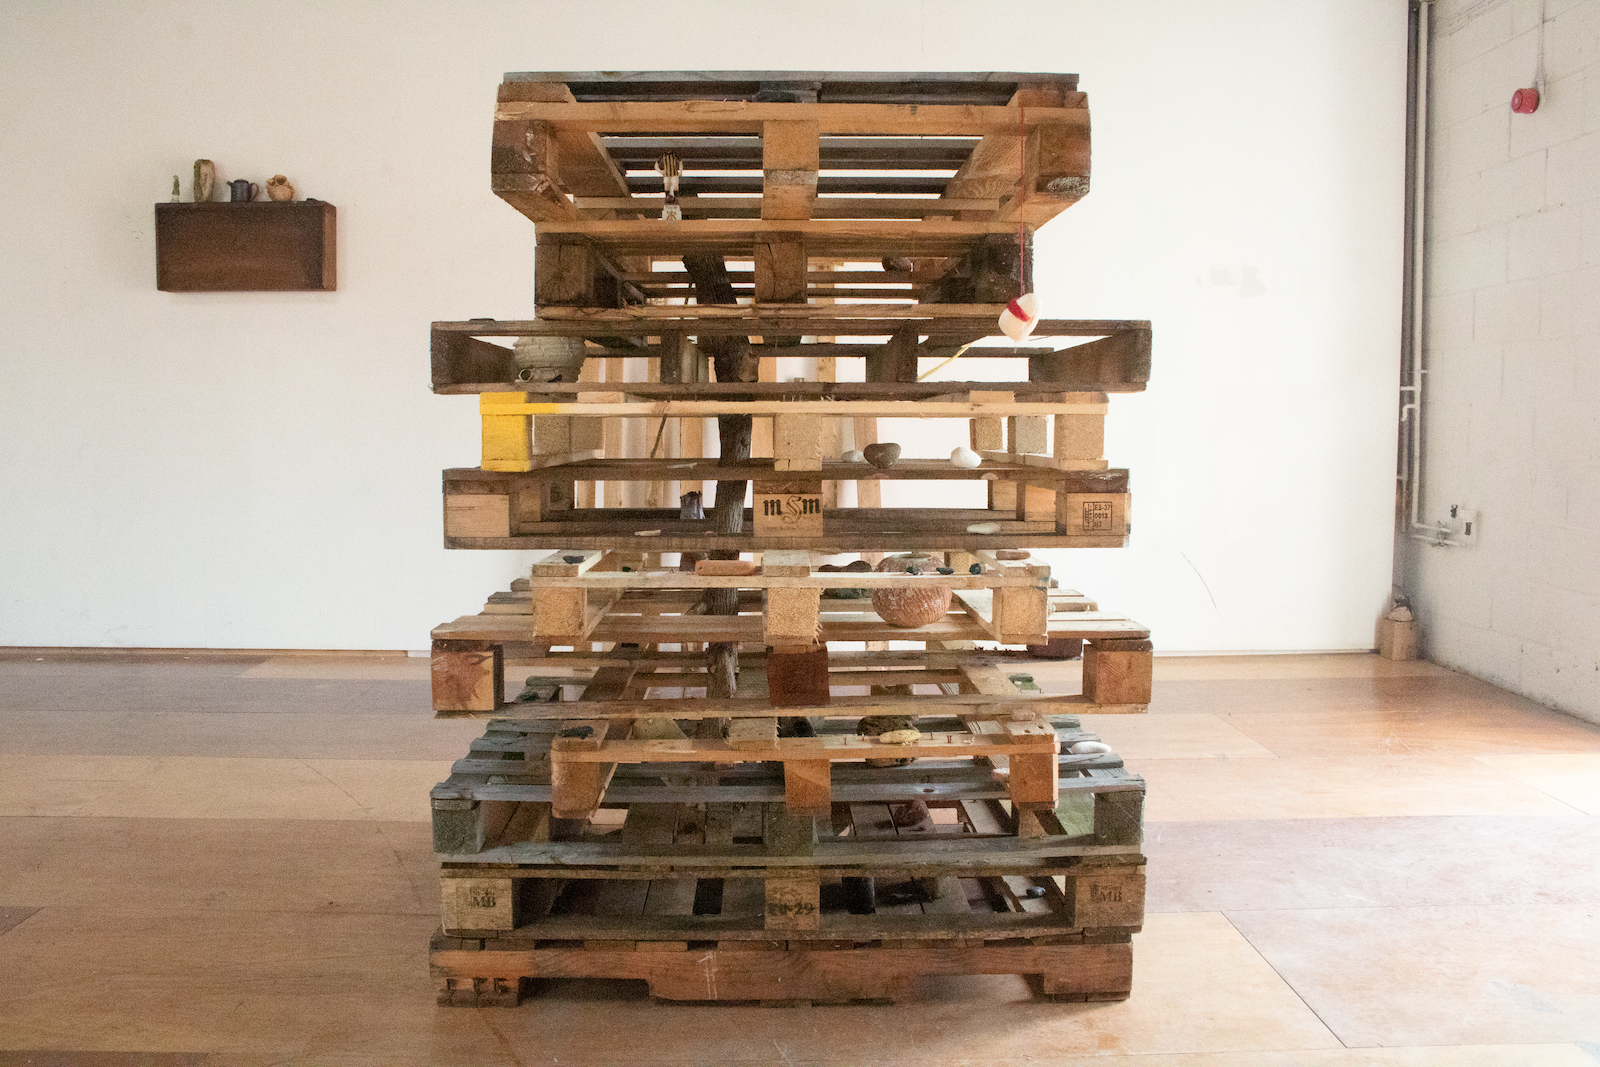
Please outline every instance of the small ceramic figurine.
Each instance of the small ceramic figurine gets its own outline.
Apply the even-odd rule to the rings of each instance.
[[[271,201],[293,201],[295,194],[295,189],[284,175],[279,174],[271,177],[266,184],[266,190]]]
[[[199,159],[194,162],[192,194],[195,203],[209,202],[212,198],[215,182],[215,167],[212,161],[204,159]]]
[[[170,198],[170,202],[175,203],[180,202],[180,186],[179,177],[174,174]]]

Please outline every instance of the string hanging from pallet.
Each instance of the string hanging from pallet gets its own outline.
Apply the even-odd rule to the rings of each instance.
[[[1007,305],[999,317],[999,328],[1015,344],[1019,344],[1031,334],[1040,317],[1038,297],[1028,289],[1027,266],[1027,239],[1025,207],[1027,188],[1026,147],[1027,135],[1025,117],[1025,106],[1019,105],[1019,181],[1018,204],[1019,232],[1018,242],[1019,264],[1019,295]]]

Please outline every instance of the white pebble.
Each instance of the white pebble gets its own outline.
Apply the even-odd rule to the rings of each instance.
[[[865,458],[864,453],[859,450],[851,450],[844,452],[841,456],[841,460],[850,463],[865,463]]]
[[[969,524],[966,528],[966,533],[983,535],[992,534],[996,534],[1000,532],[1000,524],[992,522],[979,523]]]
[[[1090,741],[1082,741],[1072,744],[1069,750],[1071,754],[1109,754],[1114,750],[1108,745],[1100,742]]]
[[[964,446],[958,446],[950,452],[950,462],[954,467],[968,469],[977,467],[981,464],[982,460],[978,453]]]

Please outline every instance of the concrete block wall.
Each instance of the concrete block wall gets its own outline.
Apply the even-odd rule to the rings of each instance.
[[[1426,657],[1600,723],[1600,0],[1442,0],[1434,5],[1429,151],[1428,269],[1425,311],[1426,395],[1423,522],[1445,518],[1452,503],[1481,510],[1480,541],[1475,547],[1436,547],[1405,537],[1403,583],[1419,611]],[[1543,7],[1545,90],[1537,113],[1516,115],[1509,107],[1514,89],[1533,84]]]

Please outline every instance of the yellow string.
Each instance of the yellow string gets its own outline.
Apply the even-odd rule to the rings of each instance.
[[[918,376],[916,382],[921,382],[934,374],[943,368],[961,357],[975,342],[961,346],[954,354],[924,373]]]

